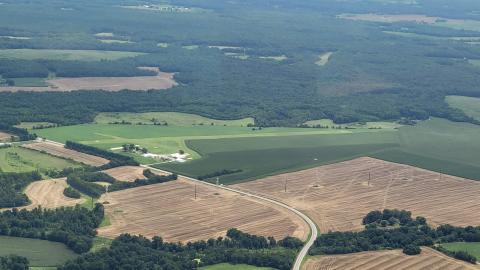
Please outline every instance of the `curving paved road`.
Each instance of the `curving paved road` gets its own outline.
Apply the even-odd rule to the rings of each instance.
[[[309,217],[297,210],[281,202],[271,199],[257,195],[235,189],[225,186],[218,186],[214,184],[195,179],[187,176],[179,175],[181,177],[191,181],[219,188],[246,196],[265,201],[272,203],[276,205],[284,208],[294,213],[305,221],[309,225],[311,233],[310,237],[304,246],[299,253],[291,270],[300,270],[302,263],[304,259],[308,254],[309,249],[313,246],[314,242],[318,236],[318,232],[317,228],[315,224]],[[143,167],[148,169],[165,173],[172,173],[166,171],[151,167],[147,165],[140,165]]]

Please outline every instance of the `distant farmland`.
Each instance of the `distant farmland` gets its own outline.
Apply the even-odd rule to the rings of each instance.
[[[49,60],[53,60],[74,61],[76,60],[83,61],[117,60],[118,59],[138,56],[144,53],[131,52],[117,51],[83,50],[62,50],[40,49],[0,49],[0,58],[12,59],[33,60],[42,59]]]

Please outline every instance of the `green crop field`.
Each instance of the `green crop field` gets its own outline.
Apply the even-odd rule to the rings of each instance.
[[[464,113],[473,118],[480,121],[480,98],[469,97],[461,96],[447,96],[446,99],[447,103],[452,107],[462,110]]]
[[[0,58],[13,59],[31,60],[35,60],[39,59],[73,61],[78,60],[87,61],[114,60],[142,55],[143,53],[132,52],[116,51],[85,50],[63,50],[41,49],[2,49],[0,52]]]
[[[29,78],[15,78],[11,79],[15,82],[15,86],[28,87],[44,87],[48,86],[44,78],[40,78],[33,77]]]
[[[81,165],[77,163],[67,160],[59,158],[46,154],[36,151],[15,146],[15,147],[6,148],[0,149],[0,171],[7,172],[27,172],[37,170],[44,172],[48,170],[59,170],[70,167],[80,167]]]
[[[31,266],[41,267],[44,266],[56,266],[62,264],[68,260],[73,259],[77,256],[74,252],[67,248],[64,244],[42,240],[14,237],[0,236],[0,256],[4,256],[12,254],[26,257],[29,261]]]
[[[138,113],[125,113],[121,112],[119,113],[101,113],[93,120],[97,123],[104,124],[126,121],[135,124],[141,123],[143,124],[166,123],[169,125],[178,126],[205,125],[211,125],[230,126],[246,126],[250,124],[254,124],[254,118],[247,118],[235,120],[218,120],[204,117],[197,115],[183,113],[169,112],[160,112]]]
[[[454,243],[446,243],[441,245],[448,250],[453,251],[465,251],[470,254],[474,256],[478,259],[480,259],[480,243],[478,242],[472,242],[468,243],[464,242],[458,242]]]
[[[248,265],[242,264],[232,265],[234,264],[221,263],[223,264],[219,264],[203,267],[201,267],[200,270],[270,270],[273,268],[259,267]]]
[[[199,158],[198,153],[186,145],[186,140],[197,140],[229,138],[258,137],[293,136],[318,134],[341,134],[364,133],[374,133],[381,130],[357,129],[352,130],[340,129],[313,129],[291,128],[265,128],[261,130],[254,130],[251,128],[236,126],[199,125],[193,126],[171,126],[135,125],[103,124],[85,124],[83,125],[68,126],[62,127],[37,130],[35,131],[39,136],[60,142],[71,140],[99,147],[105,149],[117,148],[127,143],[137,144],[148,149],[150,153],[159,154],[170,154],[183,150],[191,154],[192,158]],[[139,162],[152,162],[152,160],[147,161],[139,157]]]
[[[478,157],[480,150],[480,127],[475,125],[460,123],[455,123],[441,119],[433,119],[420,123],[416,126],[399,127],[398,132],[388,132],[314,135],[306,136],[282,136],[261,138],[259,137],[209,140],[193,140],[186,142],[189,146],[200,154],[204,158],[183,164],[160,164],[156,167],[196,177],[208,174],[225,169],[232,170],[243,170],[238,173],[220,177],[220,181],[225,184],[238,182],[278,173],[306,168],[350,159],[361,156],[370,156],[390,161],[402,163],[473,179],[480,179],[480,163]]]

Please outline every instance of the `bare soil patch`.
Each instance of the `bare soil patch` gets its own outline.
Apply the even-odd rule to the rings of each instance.
[[[26,188],[25,193],[31,201],[32,203],[24,208],[30,210],[36,208],[40,206],[43,208],[56,208],[64,206],[73,206],[77,204],[81,204],[85,199],[77,199],[69,198],[63,195],[64,189],[68,186],[64,177],[60,179],[47,180],[37,181],[32,183]]]
[[[7,133],[3,132],[0,131],[0,141],[5,141],[10,139],[12,135]]]
[[[138,179],[146,179],[146,178],[143,174],[143,170],[144,172],[145,168],[138,166],[121,166],[123,167],[119,167],[102,171],[105,173],[111,176],[117,180],[120,181],[129,182],[133,182]],[[153,173],[157,173],[155,170]]]
[[[278,206],[217,188],[202,184],[196,184],[187,180],[181,179],[176,181],[113,192],[103,196],[99,201],[109,201],[105,205],[107,214],[110,219],[111,225],[98,230],[100,236],[112,238],[122,233],[141,234],[147,237],[158,235],[171,242],[179,241],[184,242],[202,240],[225,235],[228,229],[235,228],[258,235],[271,236],[280,239],[288,235],[298,237],[305,240],[309,232],[308,225],[294,214]],[[195,200],[195,184],[197,191],[197,197]]]
[[[438,22],[436,21],[442,18],[438,17],[430,17],[425,15],[407,14],[394,15],[380,14],[376,14],[370,13],[372,14],[349,14],[337,16],[340,18],[355,20],[359,20],[377,22],[393,23],[398,22],[410,22],[423,23],[432,24]]]
[[[316,222],[321,232],[359,230],[363,229],[361,222],[363,217],[372,210],[392,209],[396,208],[411,211],[414,216],[420,215],[426,217],[431,225],[449,224],[459,226],[480,225],[480,183],[413,167],[365,157],[353,160],[291,173],[279,175],[236,185],[234,187],[279,200],[305,213]],[[285,193],[285,181],[288,185]]]
[[[104,165],[110,162],[109,160],[99,157],[64,148],[63,144],[59,144],[51,142],[37,142],[23,145],[22,146],[29,149],[36,150],[41,152],[45,152],[54,156],[60,157],[73,160],[87,165],[96,167]]]
[[[477,266],[453,259],[430,248],[422,248],[422,254],[415,256],[408,256],[404,254],[399,250],[371,252],[365,252],[345,255],[325,256],[314,257],[306,261],[302,269],[305,270],[406,270],[404,269],[413,270],[472,270],[479,269]]]
[[[127,89],[130,90],[144,91],[153,89],[158,90],[168,89],[177,85],[174,79],[174,73],[169,73],[161,72],[158,68],[142,67],[142,69],[158,72],[156,76],[117,77],[91,77],[69,78],[59,78],[47,80],[45,81],[50,85],[47,87],[0,87],[0,92],[12,92],[25,91],[42,92],[51,91],[66,92],[78,90],[102,90],[115,92]]]

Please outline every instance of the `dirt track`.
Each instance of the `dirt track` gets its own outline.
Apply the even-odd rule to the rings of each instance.
[[[447,223],[459,226],[476,225],[480,224],[480,183],[451,176],[441,175],[437,173],[409,166],[397,164],[369,158],[360,158],[354,160],[287,174],[269,177],[255,181],[236,185],[232,187],[271,198],[275,198],[305,213],[316,222],[321,232],[358,230],[363,229],[361,222],[362,218],[369,212],[376,209],[395,208],[412,211],[414,215],[420,215],[426,217],[431,225],[437,225]],[[287,184],[287,192],[285,192],[285,180]]]
[[[305,270],[473,270],[480,269],[476,266],[456,260],[429,248],[423,248],[421,254],[417,256],[406,256],[399,250],[389,251],[367,252],[343,255],[329,256],[322,256],[314,257],[306,261],[302,269]]]
[[[195,184],[184,179],[172,182],[142,187],[110,193],[100,199],[110,202],[105,205],[112,225],[99,229],[99,235],[111,238],[123,233],[141,234],[148,237],[160,235],[167,241],[178,241],[185,242],[211,238],[225,235],[226,231],[231,228],[237,228],[243,231],[259,235],[270,236],[280,239],[288,235],[292,235],[306,240],[309,232],[308,225],[296,215],[280,207],[228,191],[202,184],[197,184],[197,197],[195,201]]]
[[[97,167],[97,166],[101,166],[110,162],[106,159],[68,149],[66,149],[63,145],[55,143],[47,142],[38,142],[34,143],[21,145],[24,147],[30,149],[39,151],[43,151],[54,156],[60,157],[73,160],[84,164]]]
[[[32,203],[24,208],[29,210],[41,206],[44,208],[57,208],[63,206],[73,206],[77,204],[80,204],[85,200],[81,199],[75,199],[69,198],[63,195],[63,190],[67,187],[66,178],[61,179],[47,180],[38,181],[31,184],[26,188],[25,193],[31,201]]]

